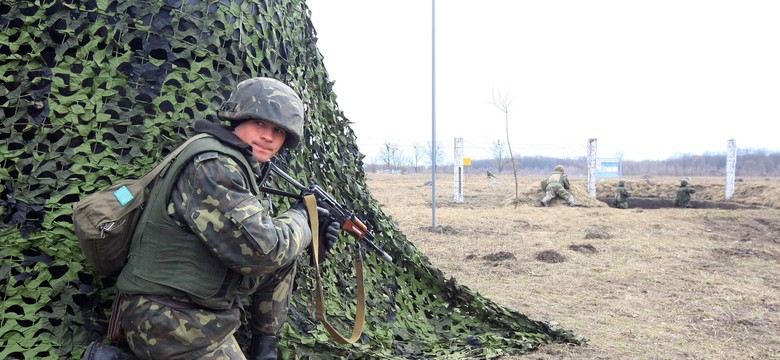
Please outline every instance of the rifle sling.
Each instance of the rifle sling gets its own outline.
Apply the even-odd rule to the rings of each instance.
[[[351,337],[347,339],[340,334],[326,319],[326,312],[323,289],[319,264],[319,222],[315,196],[309,194],[304,196],[304,200],[309,214],[310,224],[312,231],[312,252],[314,257],[314,261],[316,281],[316,317],[325,327],[328,332],[334,340],[341,344],[350,344],[356,342],[361,336],[365,318],[365,304],[364,287],[363,266],[362,257],[360,253],[359,247],[355,247],[354,255],[357,289],[357,309],[355,321]]]

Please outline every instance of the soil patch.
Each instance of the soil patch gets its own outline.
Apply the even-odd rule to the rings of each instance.
[[[458,230],[451,226],[447,225],[438,225],[435,227],[427,227],[422,229],[433,233],[440,234],[458,234],[459,232]]]
[[[495,253],[484,256],[483,259],[487,261],[495,262],[507,260],[516,260],[516,258],[513,253],[502,251]]]
[[[597,252],[597,250],[594,245],[588,244],[584,244],[580,245],[576,244],[571,244],[570,246],[569,244],[569,249],[579,252],[588,254],[592,254]]]
[[[565,256],[561,254],[554,250],[547,250],[539,252],[534,256],[536,260],[547,263],[561,263],[566,260]]]

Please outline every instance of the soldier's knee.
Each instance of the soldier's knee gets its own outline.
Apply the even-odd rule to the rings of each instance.
[[[126,352],[122,349],[118,347],[103,344],[95,341],[89,344],[82,357],[82,360],[133,360],[137,359],[134,354]]]

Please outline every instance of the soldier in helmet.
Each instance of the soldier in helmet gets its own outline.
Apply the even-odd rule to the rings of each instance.
[[[687,180],[683,179],[680,183],[680,185],[677,190],[675,199],[673,203],[677,207],[688,208],[692,208],[691,201],[691,194],[695,193],[695,189],[688,186],[689,184]]]
[[[557,165],[552,173],[548,177],[546,180],[546,185],[544,188],[545,192],[545,196],[540,200],[540,204],[545,207],[549,206],[549,202],[556,197],[560,197],[566,201],[568,205],[573,207],[582,205],[579,203],[575,202],[574,197],[568,190],[570,189],[570,183],[562,165]]]
[[[259,190],[259,182],[271,159],[283,147],[292,148],[298,145],[303,133],[304,107],[297,94],[287,85],[274,79],[261,77],[241,81],[217,113],[224,125],[205,120],[196,121],[194,132],[210,135],[193,141],[155,184],[132,241],[129,258],[118,279],[117,286],[121,294],[121,322],[129,346],[137,357],[147,359],[245,359],[234,335],[247,311],[252,335],[249,359],[276,359],[280,331],[286,319],[297,263],[302,252],[310,246],[312,234],[305,205],[299,202],[282,213],[271,207],[270,195]],[[320,209],[321,236],[327,250],[338,239],[340,225],[329,218],[326,210]],[[240,299],[251,298],[251,304],[242,304]]]
[[[614,195],[612,203],[616,208],[627,209],[628,205],[627,201],[630,196],[630,192],[626,189],[624,180],[620,180],[617,187],[614,190]]]

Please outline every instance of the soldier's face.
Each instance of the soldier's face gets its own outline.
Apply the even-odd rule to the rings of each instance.
[[[237,126],[233,132],[237,136],[243,141],[252,147],[253,155],[259,162],[265,162],[272,158],[281,148],[286,138],[286,131],[270,122],[259,120],[245,121]]]

